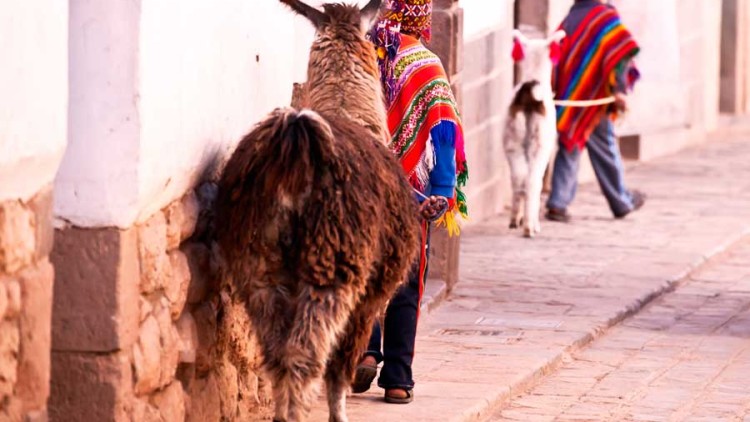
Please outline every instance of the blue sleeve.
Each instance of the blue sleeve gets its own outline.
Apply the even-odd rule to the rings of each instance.
[[[615,69],[616,75],[616,86],[614,88],[615,92],[626,94],[633,91],[635,82],[640,78],[640,74],[631,57],[623,60]]]
[[[453,198],[455,192],[456,182],[456,149],[455,145],[456,141],[456,132],[458,129],[455,123],[448,121],[443,121],[431,130],[431,137],[435,153],[435,165],[430,174],[430,195],[441,196],[448,198]]]

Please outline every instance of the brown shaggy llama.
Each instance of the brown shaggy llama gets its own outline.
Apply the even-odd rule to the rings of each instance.
[[[273,385],[276,421],[302,421],[307,418],[321,377],[325,379],[331,421],[346,421],[345,398],[357,365],[366,347],[373,321],[405,278],[418,251],[418,213],[413,194],[397,160],[384,144],[386,133],[385,112],[374,49],[364,32],[379,11],[381,0],[371,0],[364,9],[342,4],[326,4],[323,12],[296,0],[280,0],[313,23],[318,34],[311,50],[304,110],[276,109],[244,138],[229,161],[220,180],[216,209],[216,233],[233,297],[245,305],[257,333],[265,369]]]

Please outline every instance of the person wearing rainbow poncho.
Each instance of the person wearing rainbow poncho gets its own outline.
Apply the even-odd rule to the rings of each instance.
[[[438,226],[445,226],[451,235],[458,234],[457,217],[466,216],[467,212],[465,197],[461,189],[467,183],[468,171],[464,150],[463,131],[458,109],[448,78],[439,58],[422,44],[422,40],[430,40],[432,0],[390,0],[387,8],[372,30],[370,37],[377,50],[388,116],[388,125],[391,137],[390,148],[398,158],[422,206],[422,248],[408,281],[391,300],[386,311],[384,325],[375,324],[368,350],[357,371],[353,387],[355,393],[366,392],[377,374],[377,363],[384,362],[377,385],[385,389],[385,400],[390,403],[406,404],[412,401],[414,384],[412,373],[417,324],[428,265],[430,220],[435,220]],[[439,203],[448,210],[440,210]]]
[[[575,105],[557,106],[557,122],[560,147],[555,160],[551,194],[547,203],[547,220],[567,222],[570,218],[567,208],[574,198],[576,193],[579,161],[582,148],[587,148],[600,187],[615,217],[622,218],[643,205],[646,197],[641,192],[627,190],[624,180],[624,170],[612,122],[618,113],[625,110],[625,94],[632,89],[640,75],[632,61],[640,49],[631,34],[623,24],[615,8],[601,0],[576,0],[560,28],[568,34],[561,44],[561,56],[553,74],[553,88],[556,94],[556,99],[572,103],[597,103],[601,100],[611,98],[613,104],[586,106]]]

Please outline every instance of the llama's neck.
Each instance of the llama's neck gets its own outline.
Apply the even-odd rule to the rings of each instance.
[[[387,145],[389,139],[387,127],[386,114],[376,61],[371,46],[332,41],[327,43],[321,42],[314,46],[311,52],[308,70],[307,93],[307,106],[323,115],[345,116],[370,130]]]
[[[539,87],[545,96],[552,95],[551,77],[553,70],[553,66],[547,57],[534,57],[534,60],[528,60],[527,65],[522,67],[521,73],[523,78],[522,82],[535,81],[539,82]]]

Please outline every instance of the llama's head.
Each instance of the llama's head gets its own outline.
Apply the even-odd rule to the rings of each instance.
[[[367,5],[360,9],[358,6],[339,3],[328,3],[323,5],[323,11],[311,6],[299,0],[279,0],[300,15],[308,19],[315,28],[318,38],[339,39],[349,39],[352,35],[357,36],[365,42],[365,34],[379,14],[383,0],[370,0]]]
[[[558,61],[560,57],[560,43],[566,35],[562,30],[556,32],[548,38],[534,39],[527,38],[520,30],[513,31],[514,42],[514,46],[512,55],[515,62],[520,65],[521,79],[523,82],[535,80],[544,85],[550,84],[553,67]]]
[[[306,106],[319,112],[328,112],[338,115],[347,115],[371,130],[385,142],[388,138],[382,89],[380,82],[376,51],[372,43],[367,39],[366,34],[380,14],[383,0],[369,0],[366,6],[348,5],[340,3],[329,3],[322,6],[322,11],[299,0],[279,0],[311,22],[316,31],[316,38],[311,47],[305,92]]]

